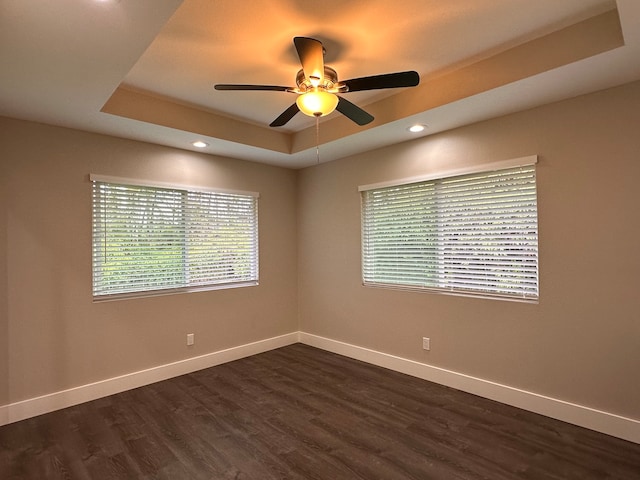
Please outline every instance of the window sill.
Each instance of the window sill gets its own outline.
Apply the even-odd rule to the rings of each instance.
[[[189,287],[155,290],[135,292],[101,295],[93,296],[93,303],[100,303],[112,301],[161,296],[200,292],[216,290],[221,290],[255,286],[259,285],[259,281],[244,281],[246,282],[228,283],[202,286],[198,287]]]
[[[494,300],[508,301],[522,303],[539,304],[539,297],[511,295],[503,294],[495,294],[487,292],[477,292],[465,290],[439,289],[441,288],[428,287],[410,286],[369,282],[365,282],[361,285],[365,287],[379,288],[410,292],[415,292],[467,297]]]

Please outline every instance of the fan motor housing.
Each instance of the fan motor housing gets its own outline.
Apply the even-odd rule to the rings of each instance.
[[[332,68],[324,65],[324,75],[323,82],[318,87],[324,90],[332,93],[339,92],[344,92],[347,90],[346,86],[340,85],[338,83],[338,79],[337,72]],[[302,93],[315,88],[307,79],[303,70],[301,68],[296,75],[296,82],[299,92]]]

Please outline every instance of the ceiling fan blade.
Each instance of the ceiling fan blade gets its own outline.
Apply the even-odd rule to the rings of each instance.
[[[290,87],[281,86],[265,85],[254,85],[232,84],[217,84],[213,87],[217,90],[232,90],[255,91],[293,91]]]
[[[343,98],[339,96],[338,97],[339,100],[336,109],[341,113],[359,125],[365,125],[369,123],[374,120],[374,117],[356,105]]]
[[[318,40],[306,37],[295,37],[293,41],[304,72],[305,76],[309,82],[316,86],[322,82],[324,78],[324,55],[322,43]]]
[[[269,125],[271,127],[277,127],[285,125],[291,119],[300,111],[298,105],[295,103],[288,108]]]
[[[401,72],[378,75],[364,77],[347,80],[339,83],[348,86],[348,92],[368,90],[394,88],[418,86],[420,79],[418,73],[414,71]]]

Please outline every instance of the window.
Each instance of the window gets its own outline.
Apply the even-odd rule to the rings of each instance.
[[[444,293],[538,301],[538,241],[535,156],[499,163],[510,167],[496,170],[417,181],[360,187],[362,198],[362,235],[363,285],[425,290]],[[510,166],[526,160],[524,165]]]
[[[258,243],[257,194],[242,192],[220,192],[168,187],[157,184],[138,185],[128,180],[91,176],[93,184],[93,300],[201,290],[224,287],[256,285],[258,281]]]

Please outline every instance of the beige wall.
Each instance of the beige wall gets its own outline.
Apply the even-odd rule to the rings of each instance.
[[[636,83],[310,168],[298,172],[16,120],[0,119],[0,405],[291,332],[298,329],[640,420],[640,296],[638,239],[640,235],[640,156],[640,83]],[[360,203],[358,185],[423,174],[470,164],[538,154],[541,301],[538,305],[386,290],[360,286]],[[261,285],[255,287],[92,304],[90,286],[90,173],[132,177],[260,192]],[[196,346],[185,347],[185,333],[196,332]],[[432,338],[432,351],[421,350],[421,336]]]
[[[299,172],[299,294],[301,331],[361,346],[640,420],[640,252],[638,248],[640,228],[640,82],[515,114],[314,167]],[[472,164],[532,155],[539,154],[538,181],[540,254],[540,301],[537,305],[362,287],[360,270],[360,208],[359,185],[409,177]],[[431,352],[421,350],[422,336],[431,337]]]
[[[0,140],[0,405],[3,405],[8,397],[8,380],[9,373],[8,350],[9,341],[8,336],[8,289],[7,260],[7,210],[5,206],[8,202],[8,198],[6,184],[5,180],[7,175],[4,165],[4,147]]]
[[[251,342],[297,331],[296,224],[296,175],[294,171],[49,126],[0,118],[1,171],[0,242],[0,405],[65,389]],[[148,179],[194,185],[259,192],[260,264],[260,286],[98,303],[91,303],[91,187],[89,173]],[[186,333],[195,333],[196,345],[186,347]]]

